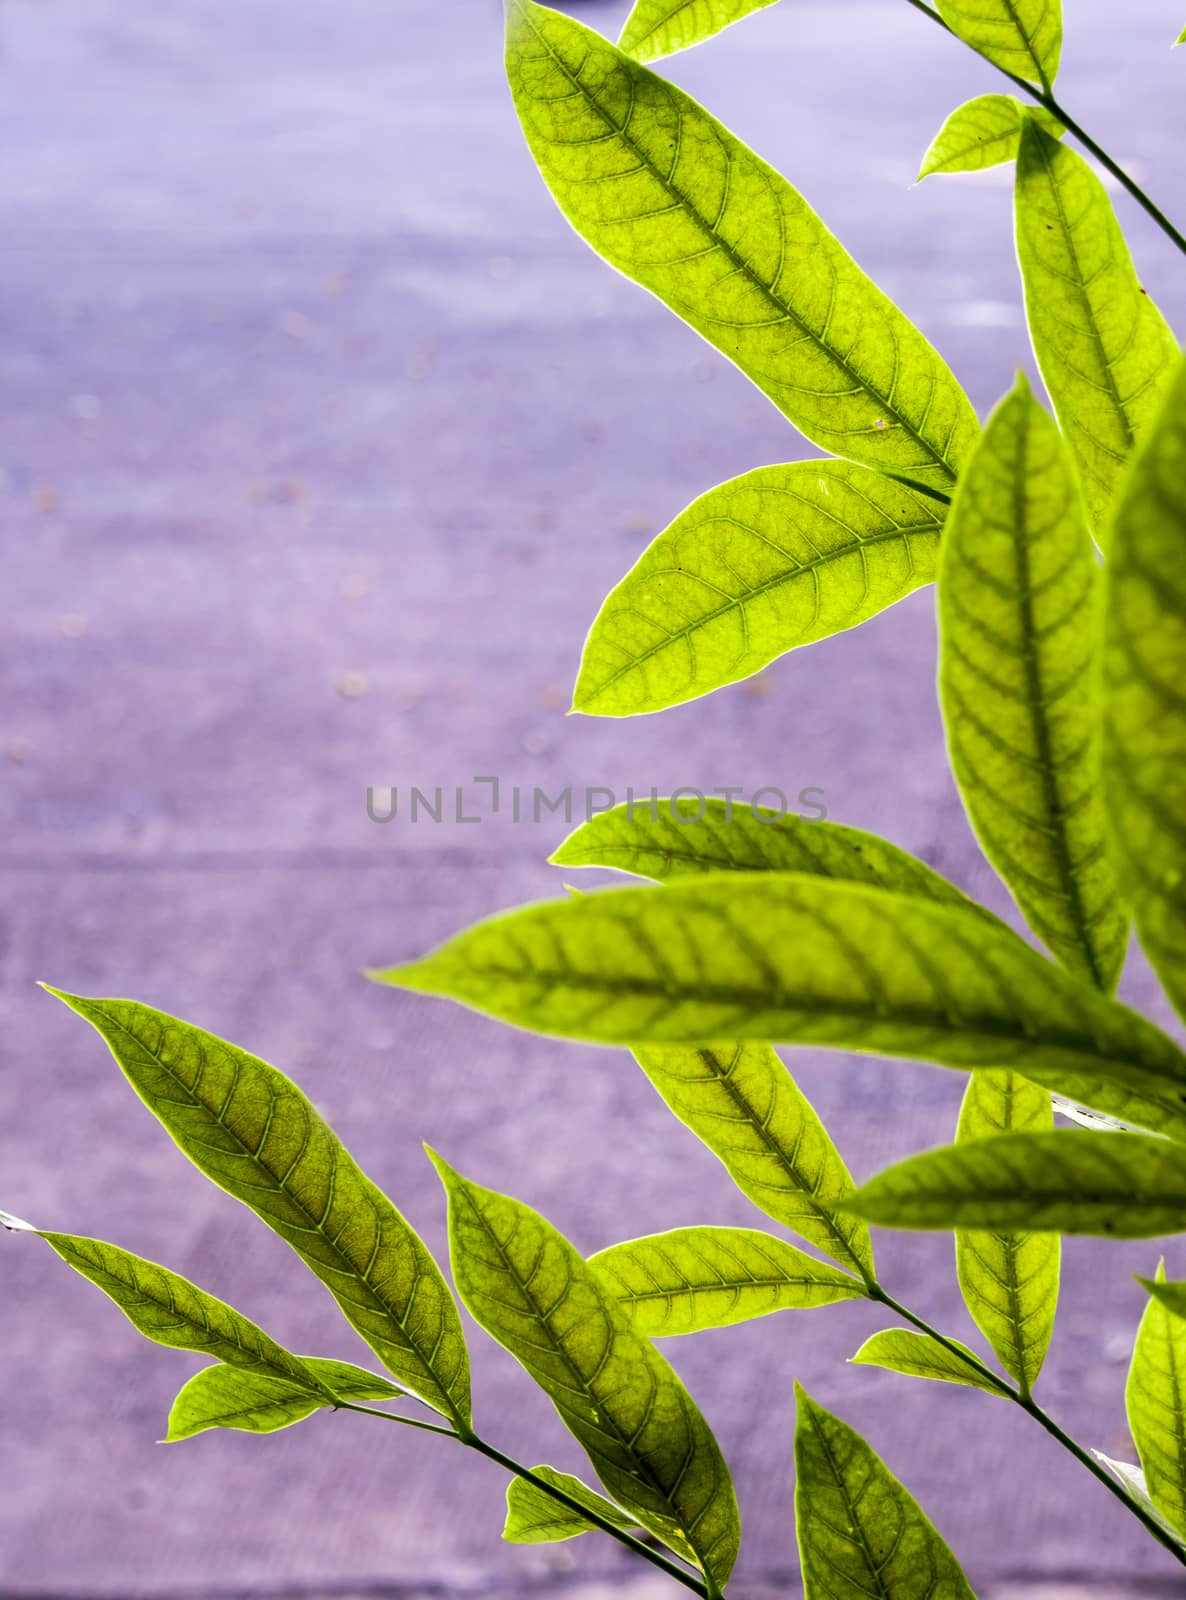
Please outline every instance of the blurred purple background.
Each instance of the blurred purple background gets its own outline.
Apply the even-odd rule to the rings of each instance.
[[[524,1037],[451,1007],[370,987],[359,970],[410,955],[483,913],[561,888],[544,861],[563,824],[375,826],[364,814],[366,785],[455,785],[483,772],[523,785],[821,787],[832,816],[884,832],[1003,906],[974,850],[942,760],[929,595],[710,700],[632,724],[563,717],[584,631],[603,595],[672,514],[708,485],[752,466],[813,453],[746,382],[659,306],[597,262],[558,218],[527,157],[502,83],[498,1],[10,0],[0,11],[4,378],[0,906],[0,1204],[44,1226],[103,1235],[190,1274],[302,1351],[366,1359],[323,1292],[275,1238],[187,1167],[126,1087],[99,1041],[33,983],[139,997],[236,1039],[292,1072],[435,1247],[443,1244],[441,1195],[419,1146],[425,1138],[469,1174],[541,1207],[584,1249],[683,1222],[759,1220],[698,1145],[671,1120],[625,1055]],[[30,1597],[593,1593],[594,1580],[658,1594],[606,1540],[516,1551],[499,1543],[503,1477],[440,1442],[327,1415],[266,1439],[218,1434],[159,1449],[168,1402],[195,1362],[152,1346],[34,1239],[0,1237],[0,1593]],[[1008,172],[910,187],[921,152],[949,109],[1001,81],[899,0],[787,0],[668,69],[784,171],[944,351],[983,410],[1029,359],[1013,263]],[[879,1319],[844,1305],[669,1345],[734,1463],[747,1533],[737,1595],[796,1594],[789,1463],[792,1377],[864,1430],[948,1535],[981,1596],[1104,1594],[1180,1593],[1167,1558],[1030,1423],[984,1397],[843,1365]],[[1177,5],[1074,0],[1063,99],[1180,216],[1186,105]],[[1124,1457],[1124,1368],[1155,1248],[1070,1243],[1060,1323],[1041,1387],[1049,1408],[1087,1443]],[[954,1073],[803,1051],[793,1063],[858,1175],[950,1134],[962,1084]],[[576,1448],[513,1362],[474,1332],[478,1425],[521,1457],[577,1468]],[[879,1252],[891,1290],[966,1338],[946,1238],[881,1237]],[[1140,270],[1180,330],[1186,323],[1181,262],[1125,201]],[[626,3],[573,3],[592,25],[615,32]],[[1157,1009],[1152,984],[1133,967],[1125,992]]]

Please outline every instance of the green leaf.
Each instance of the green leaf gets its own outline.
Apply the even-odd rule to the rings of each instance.
[[[620,50],[640,62],[649,62],[696,45],[757,10],[771,4],[774,0],[635,0],[618,42]]]
[[[333,1407],[334,1398],[354,1402],[401,1398],[403,1392],[382,1378],[350,1363],[307,1357],[303,1361],[330,1393],[316,1394],[286,1378],[220,1364],[205,1368],[189,1380],[179,1392],[170,1411],[166,1443],[178,1442],[211,1428],[227,1428],[257,1433],[273,1432],[297,1423],[323,1407]]]
[[[874,1274],[873,1250],[866,1225],[860,1219],[835,1211],[835,1202],[854,1190],[850,1175],[818,1115],[774,1050],[760,1043],[682,1048],[654,1047],[635,1051],[635,1059],[672,1112],[717,1156],[739,1189],[762,1211],[838,1262],[872,1281]]]
[[[287,1242],[330,1290],[346,1318],[403,1386],[465,1429],[469,1416],[469,1368],[459,1315],[447,1286],[426,1248],[386,1196],[368,1179],[301,1091],[277,1069],[231,1044],[185,1022],[132,1001],[75,997],[50,990],[99,1031],[134,1089],[186,1155],[209,1179],[246,1205]]]
[[[1184,29],[1175,42],[1176,45],[1186,44],[1186,29]]]
[[[975,1600],[956,1560],[921,1508],[866,1442],[852,1428],[814,1402],[796,1382],[798,1417],[794,1443],[796,1474],[796,1520],[805,1600],[964,1600]]]
[[[1130,1497],[1155,1519],[1163,1530],[1167,1532],[1178,1549],[1186,1553],[1186,1545],[1178,1533],[1159,1512],[1148,1493],[1145,1475],[1140,1467],[1114,1459],[1097,1450],[1092,1450],[1094,1457],[1111,1470],[1128,1492]]]
[[[972,172],[990,168],[1015,159],[1019,147],[1025,107],[1013,96],[1002,94],[985,94],[970,100],[949,115],[925,154],[919,173],[919,182],[931,174]],[[1066,129],[1052,114],[1036,108],[1029,112],[1052,137],[1061,138]]]
[[[507,1514],[502,1537],[508,1542],[518,1544],[561,1542],[597,1529],[597,1524],[579,1515],[530,1482],[516,1477],[511,1479],[506,1492]],[[632,1532],[638,1530],[638,1522],[575,1477],[544,1465],[532,1468],[534,1473],[621,1530]]]
[[[869,1365],[906,1375],[971,1387],[999,1396],[1003,1392],[972,1367],[963,1362],[950,1350],[929,1335],[904,1329],[889,1329],[876,1333],[865,1342],[851,1359],[851,1363]],[[960,1343],[959,1348],[972,1358],[973,1353]]]
[[[1162,409],[1118,498],[1112,532],[1112,552],[1106,575],[1106,616],[1104,660],[1104,786],[1117,876],[1133,912],[1142,945],[1179,1012],[1186,1017],[1186,698],[1186,400],[1186,362],[1180,361]]]
[[[935,0],[941,16],[954,33],[999,68],[1050,90],[1057,75],[1063,32],[1060,0]]]
[[[1186,1533],[1186,1324],[1156,1298],[1152,1298],[1144,1311],[1137,1333],[1125,1391],[1128,1424],[1144,1472],[1148,1494],[1155,1507],[1178,1534]],[[1158,1283],[1164,1281],[1163,1264],[1157,1274]]]
[[[956,1230],[955,1247],[958,1279],[966,1307],[1002,1364],[1028,1396],[1040,1372],[1053,1330],[1059,1291],[1061,1244],[1058,1234]],[[1049,1093],[1014,1072],[990,1071],[973,1074],[965,1092],[957,1132],[957,1144],[1005,1134],[1050,1133],[1055,1125]]]
[[[562,1420],[584,1448],[608,1494],[650,1532],[679,1552],[687,1551],[704,1572],[722,1587],[735,1562],[740,1540],[739,1514],[727,1467],[709,1427],[671,1366],[635,1328],[600,1276],[546,1220],[520,1202],[470,1183],[432,1154],[448,1197],[450,1241],[454,1278],[463,1302],[480,1325],[517,1359],[552,1400]]]
[[[809,1256],[774,1236],[752,1229],[696,1225],[628,1241],[602,1251],[589,1258],[638,1331],[651,1339],[728,1326],[785,1309],[807,1309],[867,1295],[862,1280]]]
[[[613,266],[652,292],[737,365],[813,442],[838,455],[943,491],[949,487],[978,429],[971,404],[936,351],[864,274],[793,188],[687,96],[574,19],[523,0],[508,0],[507,70],[529,148],[562,211],[578,233]]]
[[[38,1234],[71,1267],[107,1295],[144,1337],[171,1348],[200,1352],[241,1369],[250,1369],[302,1391],[316,1405],[333,1396],[310,1363],[293,1355],[234,1308],[166,1268],[109,1243],[87,1237],[35,1229],[1,1212],[6,1228]]]
[[[610,868],[654,880],[669,880],[718,872],[801,872],[884,888],[980,910],[962,891],[913,855],[876,836],[845,825],[712,798],[676,797],[631,802],[597,814],[576,828],[550,857],[551,864],[569,867]]]
[[[867,1182],[843,1206],[882,1226],[913,1229],[965,1228],[1042,1231],[1127,1238],[1151,1237],[1186,1230],[1186,1155],[1179,1144],[1140,1133],[1101,1137],[1079,1129],[1042,1133],[1017,1133],[979,1139],[933,1150],[891,1166]]]
[[[1113,989],[1123,963],[1128,930],[1107,856],[1100,774],[1097,566],[1072,469],[1056,425],[1034,399],[1023,376],[994,412],[957,488],[944,540],[937,604],[941,643],[939,689],[952,765],[971,822],[984,849],[1012,891],[1027,921],[1064,965],[1103,989]]]
[[[1019,149],[1016,191],[1017,246],[1031,337],[1042,376],[1079,471],[1090,525],[1098,537],[1105,524],[1107,510],[1131,449],[1156,412],[1161,384],[1177,356],[1177,342],[1163,316],[1141,287],[1107,193],[1087,163],[1069,146],[1058,143],[1027,115]]]
[[[1167,1281],[1163,1278],[1153,1280],[1142,1278],[1138,1280],[1151,1296],[1161,1303],[1168,1312],[1175,1316],[1186,1320],[1186,1282],[1176,1281]]]
[[[1007,928],[955,906],[799,874],[733,874],[690,879],[657,889],[630,888],[528,907],[479,923],[418,962],[370,974],[378,981],[453,998],[535,1031],[610,1043],[691,1044],[716,1040],[780,1040],[924,1059],[960,1069],[1008,1066],[1070,1098],[1186,1139],[1186,1056],[1149,1022],[1054,967]]]
[[[935,578],[943,507],[934,500],[868,469],[843,462],[816,461],[757,469],[706,492],[663,531],[604,602],[586,640],[574,696],[574,709],[599,716],[628,716],[662,710],[755,674],[783,653],[860,624]]]

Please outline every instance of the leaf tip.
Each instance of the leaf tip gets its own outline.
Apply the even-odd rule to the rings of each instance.
[[[40,1232],[33,1225],[7,1212],[0,1210],[0,1227],[7,1231],[36,1233]]]

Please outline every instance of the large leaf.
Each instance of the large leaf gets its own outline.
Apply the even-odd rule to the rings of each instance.
[[[205,1368],[188,1381],[179,1392],[170,1411],[166,1443],[177,1442],[212,1428],[226,1428],[258,1433],[273,1432],[295,1424],[322,1407],[333,1406],[335,1399],[353,1402],[398,1399],[403,1392],[379,1376],[346,1362],[304,1357],[304,1364],[329,1389],[330,1396],[316,1394],[288,1379],[263,1372],[220,1364]]]
[[[796,1473],[795,1510],[805,1600],[975,1600],[955,1558],[921,1508],[870,1447],[851,1427],[819,1406],[796,1384],[798,1416],[794,1446]]]
[[[1178,1534],[1186,1533],[1186,1324],[1155,1297],[1151,1299],[1143,1314],[1135,1342],[1125,1392],[1128,1425],[1143,1468],[1148,1494],[1155,1507]],[[1158,1280],[1164,1280],[1164,1269],[1159,1267]]]
[[[879,837],[845,825],[719,799],[679,796],[658,799],[653,807],[644,799],[600,812],[576,828],[549,859],[553,864],[568,867],[612,868],[656,881],[720,872],[799,872],[856,882],[980,909],[950,882],[914,856]]]
[[[957,35],[995,65],[1016,76],[1050,89],[1057,75],[1063,34],[1060,0],[935,0],[942,18]]]
[[[867,1227],[859,1218],[835,1211],[836,1201],[854,1190],[850,1175],[821,1120],[775,1051],[763,1043],[678,1048],[653,1047],[635,1050],[635,1058],[671,1111],[715,1154],[738,1187],[762,1211],[869,1282],[874,1278],[873,1251]]]
[[[1009,930],[958,907],[834,880],[791,874],[737,874],[691,879],[658,889],[630,888],[535,905],[479,923],[418,962],[370,974],[379,981],[451,997],[535,1031],[610,1043],[657,1044],[753,1039],[815,1044],[923,1059],[962,1069],[1008,1066],[1062,1094],[1118,1116],[1186,1138],[1186,1057],[1152,1024],[1054,967]]]
[[[574,19],[523,0],[508,0],[507,68],[516,106],[533,156],[567,220],[606,260],[656,295],[745,372],[808,437],[831,452],[942,491],[949,487],[977,431],[975,414],[947,366],[913,326],[869,280],[793,188],[679,89],[659,78]]]
[[[507,1542],[522,1544],[561,1542],[596,1529],[598,1525],[527,1480],[516,1477],[509,1483],[506,1494],[507,1514],[502,1536]],[[637,1521],[573,1476],[541,1464],[532,1469],[534,1474],[623,1531],[638,1530]]]
[[[1186,1231],[1186,1153],[1179,1144],[1140,1133],[1102,1137],[1077,1129],[1043,1133],[998,1135],[936,1149],[898,1163],[869,1180],[844,1205],[880,1226],[914,1229],[965,1228],[1038,1231],[1134,1238]]]
[[[1016,197],[1017,246],[1032,341],[1043,379],[1078,467],[1090,524],[1098,537],[1105,523],[1107,509],[1133,444],[1155,415],[1161,383],[1177,356],[1177,343],[1165,319],[1140,285],[1108,195],[1084,159],[1027,117],[1018,154]]]
[[[657,711],[702,695],[756,673],[780,655],[862,623],[935,578],[943,508],[936,501],[868,469],[845,462],[814,461],[757,469],[706,492],[666,528],[605,600],[586,641],[574,695],[574,709],[596,715],[625,716]]]
[[[133,1088],[192,1162],[212,1181],[249,1207],[291,1246],[332,1293],[344,1315],[402,1385],[465,1428],[469,1418],[469,1368],[458,1312],[442,1276],[422,1242],[385,1195],[365,1175],[301,1091],[277,1069],[233,1045],[186,1022],[129,1000],[81,998],[50,990],[100,1032]]]
[[[871,1365],[901,1374],[976,1388],[998,1396],[1003,1392],[973,1366],[928,1334],[896,1328],[881,1331],[870,1337],[850,1359],[853,1364]],[[974,1360],[972,1352],[960,1345],[967,1356]]]
[[[618,40],[620,49],[640,62],[649,62],[698,44],[755,11],[771,4],[774,0],[636,0]]]
[[[968,101],[949,115],[924,155],[919,174],[919,182],[931,174],[972,172],[990,168],[1014,159],[1018,150],[1026,108],[1013,96],[1002,94],[985,94]],[[1036,108],[1028,112],[1056,139],[1066,130],[1051,114]]]
[[[1116,505],[1106,586],[1104,782],[1117,875],[1133,911],[1142,944],[1179,1011],[1186,1016],[1186,710],[1186,414],[1186,363],[1180,361],[1163,409],[1136,460]]]
[[[11,1230],[38,1234],[66,1263],[110,1297],[141,1335],[168,1347],[198,1352],[242,1369],[249,1369],[286,1383],[312,1397],[313,1406],[333,1396],[311,1363],[293,1355],[235,1309],[178,1274],[103,1240],[36,1229],[2,1212],[0,1223]]]
[[[952,764],[970,819],[986,853],[1013,892],[1028,922],[1063,963],[1105,990],[1116,986],[1128,935],[1106,848],[1100,772],[1097,566],[1074,475],[1056,425],[1034,399],[1023,376],[992,416],[958,486],[944,539],[937,602],[941,641],[939,690]]]
[[[1053,1330],[1059,1291],[1061,1243],[1057,1234],[1004,1231],[956,1230],[955,1245],[958,1279],[967,1309],[1006,1370],[1028,1396],[1040,1372]],[[957,1132],[957,1144],[1010,1133],[1047,1133],[1053,1130],[1053,1111],[1048,1092],[1009,1070],[972,1074],[964,1097]]]
[[[723,1327],[786,1309],[808,1309],[866,1295],[863,1281],[816,1259],[773,1236],[751,1229],[696,1225],[628,1241],[599,1252],[590,1259],[638,1331],[651,1339]]]
[[[702,1570],[722,1587],[733,1567],[740,1541],[739,1515],[727,1467],[709,1427],[671,1366],[635,1328],[601,1277],[546,1220],[520,1202],[470,1183],[433,1155],[448,1197],[451,1254],[458,1291],[473,1317],[518,1360],[552,1400],[562,1420],[582,1445],[609,1495],[640,1524],[677,1551],[689,1550]]]

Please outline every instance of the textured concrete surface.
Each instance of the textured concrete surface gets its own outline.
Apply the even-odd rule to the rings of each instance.
[[[131,1096],[94,1037],[33,983],[139,996],[243,1042],[294,1073],[435,1246],[443,1211],[422,1138],[477,1178],[538,1204],[584,1248],[680,1222],[757,1220],[619,1054],[525,1038],[447,1006],[371,988],[359,969],[406,956],[487,911],[559,889],[544,860],[560,825],[376,826],[364,816],[365,785],[453,785],[485,772],[522,785],[819,785],[834,817],[874,827],[990,895],[943,767],[927,596],[711,701],[629,725],[561,717],[587,621],[653,531],[706,485],[754,465],[811,453],[759,396],[665,312],[592,259],[553,212],[521,145],[500,77],[497,0],[418,6],[387,0],[14,0],[0,12],[3,256],[3,627],[0,631],[0,1204],[43,1225],[102,1234],[189,1273],[305,1352],[359,1354],[319,1288],[254,1220],[190,1171]],[[511,1592],[583,1595],[577,1573],[626,1578],[615,1549],[587,1540],[552,1551],[500,1547],[501,1476],[430,1439],[387,1437],[358,1418],[322,1417],[270,1439],[207,1435],[168,1451],[153,1445],[189,1360],[147,1345],[34,1239],[0,1239],[0,1592],[81,1597]],[[1010,243],[1007,179],[908,187],[920,153],[945,112],[995,79],[898,0],[789,0],[671,70],[788,173],[945,351],[983,408],[1027,359]],[[948,1534],[982,1595],[1068,1600],[1091,1570],[1127,1596],[1168,1575],[1161,1553],[1025,1419],[984,1399],[843,1365],[878,1318],[849,1305],[682,1342],[672,1350],[734,1461],[748,1537],[737,1593],[794,1595],[789,1446],[792,1377],[865,1430]],[[1066,61],[1066,100],[1180,212],[1186,105],[1169,8],[1077,0]],[[1071,1245],[1046,1402],[1090,1444],[1124,1455],[1122,1376],[1152,1249]],[[858,1173],[950,1134],[961,1083],[929,1068],[800,1052],[794,1064]],[[578,1465],[566,1435],[510,1361],[475,1333],[478,1415],[485,1432],[530,1459]],[[965,1334],[945,1239],[887,1238],[880,1250],[893,1291]],[[1148,287],[1186,327],[1180,263],[1125,206]],[[626,6],[589,2],[580,11],[609,31]],[[1142,83],[1128,112],[1117,60]],[[1153,1000],[1139,970],[1127,992]]]

